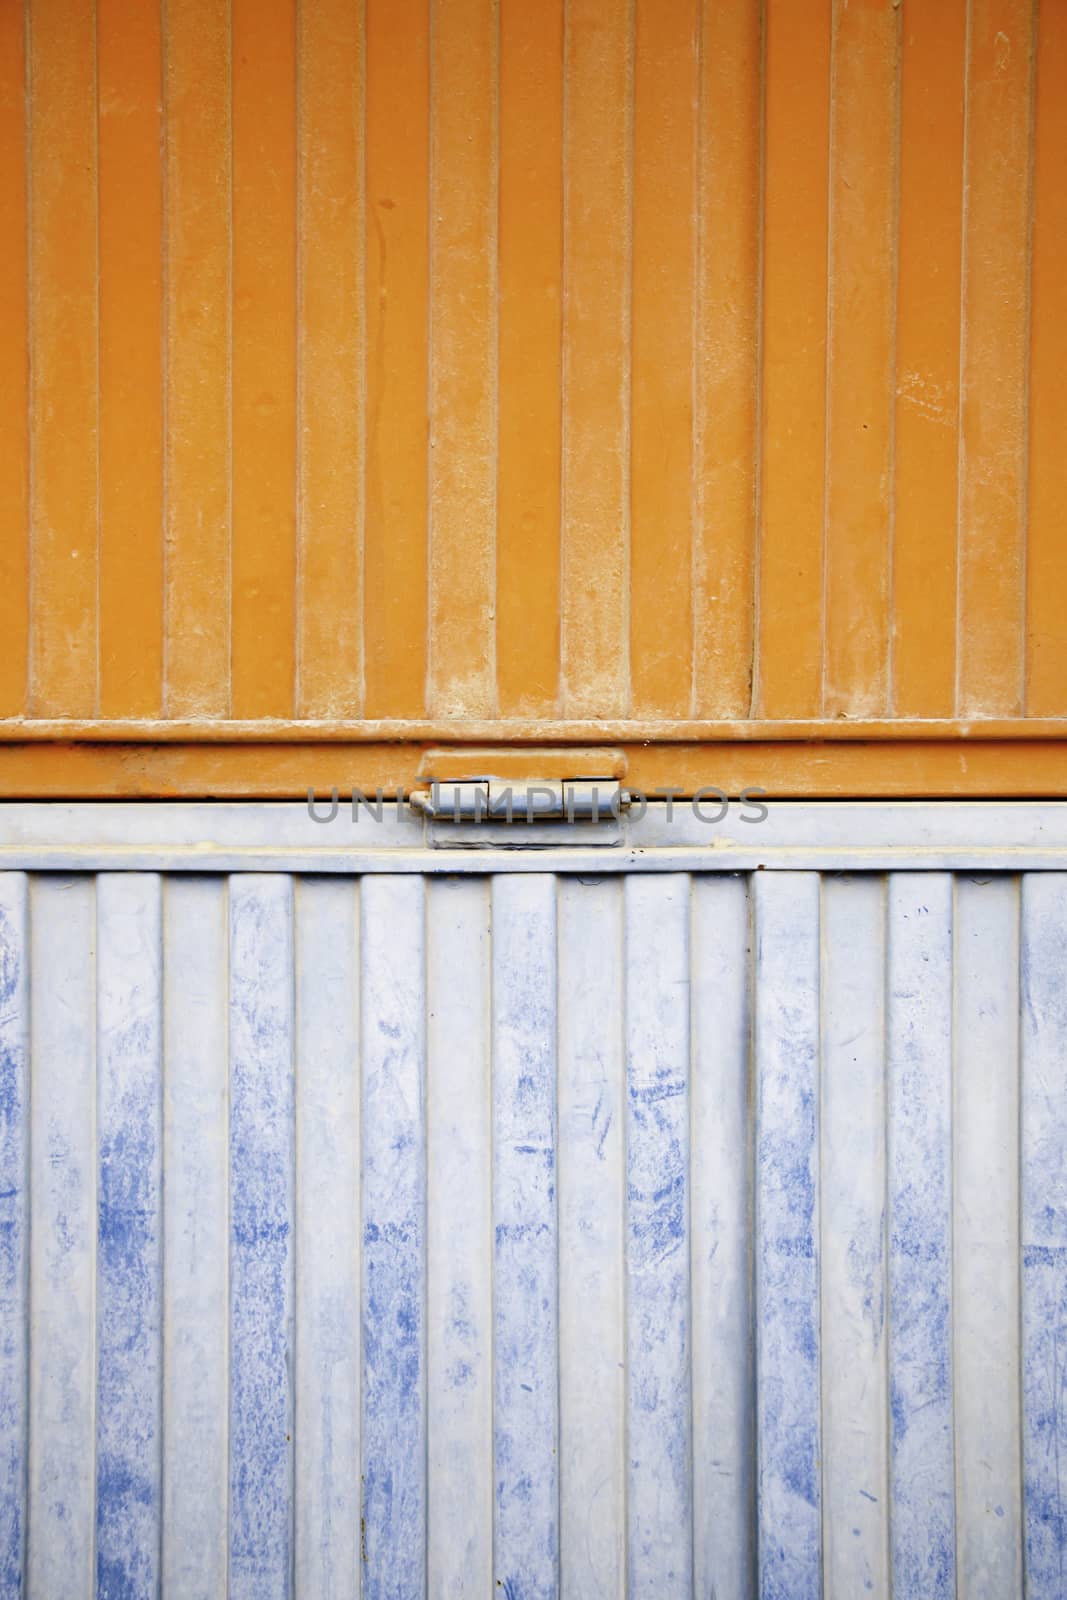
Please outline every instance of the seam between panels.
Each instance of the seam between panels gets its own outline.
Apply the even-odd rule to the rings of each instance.
[[[621,1209],[621,1321],[623,1368],[622,1443],[623,1454],[621,1487],[622,1509],[622,1535],[620,1555],[621,1592],[629,1595],[630,1557],[629,1539],[630,1517],[630,1390],[631,1386],[629,1317],[630,1305],[629,1280],[629,1212],[628,1203],[630,1138],[629,1045],[630,1005],[628,964],[629,946],[630,885],[624,877],[620,899],[618,945],[620,956],[621,1003],[620,1007],[621,1041],[621,1157],[619,1202]]]
[[[24,1343],[23,1402],[25,1407],[26,1435],[23,1460],[22,1483],[24,1512],[20,1556],[20,1570],[29,1593],[29,1558],[32,1418],[31,1393],[32,1266],[33,1232],[33,1150],[32,1131],[35,1100],[33,1078],[35,1047],[33,1023],[33,990],[34,986],[33,957],[33,874],[24,873],[24,941],[26,978],[25,1075],[24,1122],[22,1138],[25,1232],[24,1255],[20,1284],[23,1294],[22,1336]]]
[[[759,1590],[759,1537],[758,1528],[759,1442],[758,1381],[757,1230],[757,1175],[756,1146],[758,1123],[758,1088],[755,1019],[756,941],[756,906],[753,874],[739,874],[745,901],[745,921],[746,935],[744,996],[746,1041],[744,1214],[746,1235],[746,1292],[747,1296],[745,1393],[752,1432],[747,1444],[746,1469],[750,1475],[746,1500],[749,1519],[747,1555],[755,1593]]]
[[[35,424],[36,414],[35,391],[36,379],[34,354],[35,312],[35,277],[33,247],[34,195],[33,172],[33,19],[30,0],[23,0],[24,93],[25,101],[23,126],[25,149],[23,173],[26,197],[25,241],[26,258],[27,318],[25,353],[27,393],[27,412],[26,492],[28,517],[27,556],[27,606],[28,618],[25,678],[25,704],[30,715],[40,711],[36,696],[38,633],[36,625],[36,475]]]
[[[753,479],[751,494],[752,560],[750,606],[751,639],[749,645],[747,718],[755,719],[762,694],[761,671],[764,464],[764,376],[763,372],[765,301],[766,140],[766,68],[767,12],[766,0],[759,0],[759,81],[757,187],[757,248],[755,326],[752,353],[754,368],[752,375],[754,408],[752,449]]]
[[[430,1262],[428,1225],[430,1140],[429,1135],[429,1018],[430,884],[426,876],[416,877],[421,923],[419,983],[422,1001],[418,1062],[419,1070],[420,1196],[421,1266],[419,1292],[421,1438],[423,1465],[422,1533],[423,1537],[422,1574],[423,1593],[429,1594],[430,1497],[429,1331],[428,1326]]]
[[[833,357],[836,315],[834,240],[835,211],[834,196],[836,113],[836,89],[838,65],[838,7],[842,0],[831,0],[829,25],[830,31],[827,90],[829,98],[826,158],[826,198],[825,291],[823,309],[824,348],[822,417],[823,429],[822,458],[822,498],[820,564],[820,665],[818,702],[820,715],[826,716],[828,668],[827,626],[829,619],[829,588],[831,572],[831,429]],[[820,912],[822,897],[822,884],[820,878]]]
[[[431,1537],[430,1493],[432,1452],[430,1398],[430,1354],[429,1331],[431,1292],[431,1256],[429,1228],[431,1174],[430,1084],[431,1062],[431,977],[436,941],[433,936],[434,919],[432,910],[433,884],[431,879],[422,876],[419,880],[423,923],[421,984],[422,1038],[419,1093],[422,1189],[422,1279],[420,1287],[420,1369],[422,1377],[423,1534],[424,1550],[423,1593],[429,1597],[431,1590],[430,1556],[432,1548]]]
[[[90,1537],[90,1592],[96,1592],[98,1557],[99,1401],[99,1240],[100,1175],[99,1126],[100,1122],[99,1099],[100,1088],[99,991],[100,966],[99,953],[100,928],[99,911],[100,874],[93,874],[89,880],[92,887],[92,937],[90,1001],[92,1016],[89,1038],[92,1052],[92,1093],[90,1103],[91,1147],[91,1202],[89,1208],[92,1313],[91,1322],[90,1404],[92,1435],[92,1481]]]
[[[355,1177],[353,1198],[355,1213],[354,1261],[348,1264],[354,1275],[354,1390],[353,1405],[356,1422],[355,1478],[356,1504],[356,1568],[354,1576],[355,1600],[361,1600],[364,1583],[364,1565],[362,1557],[361,1519],[363,1515],[363,1313],[362,1275],[363,1267],[363,1098],[362,1005],[362,935],[361,916],[362,880],[356,877],[349,880],[349,914],[352,919],[354,960],[350,969],[352,992],[351,998],[354,1083],[352,1089],[355,1130]]]
[[[160,610],[161,624],[159,701],[161,717],[168,716],[169,631],[171,610],[168,579],[169,561],[170,471],[169,416],[170,354],[169,346],[171,277],[169,255],[170,209],[170,189],[168,172],[169,108],[168,0],[160,0],[160,123],[160,395],[161,446],[160,455]]]
[[[620,622],[619,663],[625,674],[622,685],[612,684],[613,698],[631,711],[633,700],[632,678],[633,572],[632,548],[633,516],[634,244],[634,170],[636,115],[636,0],[625,0],[626,35],[624,121],[624,177],[623,220],[625,243],[623,275],[623,300],[622,333],[624,373],[620,387],[622,418],[620,449],[622,475],[620,517],[625,530],[622,552],[624,576]]]
[[[1033,249],[1035,204],[1038,39],[1040,0],[1032,0],[1028,9],[1027,28],[1028,94],[1026,196],[1026,261],[1023,401],[1022,405],[1023,431],[1020,452],[1020,499],[1019,524],[1021,549],[1019,595],[1020,682],[1018,703],[1021,715],[1025,715],[1028,697],[1029,655],[1028,603],[1029,561],[1028,541],[1030,492],[1031,403],[1033,302]]]
[[[816,1253],[816,1319],[819,1326],[817,1378],[819,1389],[819,1436],[816,1441],[819,1452],[819,1594],[827,1596],[827,1550],[829,1546],[829,1518],[827,1514],[827,1484],[825,1480],[825,1388],[824,1375],[825,1347],[822,1338],[822,1270],[824,1266],[824,1251],[822,1239],[822,1179],[824,1175],[824,1152],[822,1148],[822,1131],[824,1127],[824,1079],[825,991],[827,987],[827,951],[825,947],[825,874],[816,874],[816,1038],[816,1092],[813,1097],[816,1110],[816,1129],[814,1133],[814,1166],[816,1173],[814,1184],[814,1242]]]
[[[752,1174],[749,1200],[751,1229],[750,1241],[752,1357],[749,1391],[753,1405],[752,1489],[751,1494],[754,1592],[761,1594],[763,1560],[761,1518],[762,1419],[759,1388],[762,1331],[760,1317],[763,1274],[759,1271],[762,1216],[759,1162],[760,1115],[761,1109],[759,1008],[760,942],[762,923],[761,900],[766,888],[755,874],[749,874],[746,879],[749,896],[749,923],[751,942],[749,989],[751,1008],[749,1053]]]
[[[224,1093],[224,1141],[223,1162],[225,1178],[224,1191],[226,1222],[225,1249],[225,1312],[223,1332],[226,1397],[224,1424],[225,1449],[224,1512],[224,1558],[228,1594],[231,1581],[231,1545],[230,1534],[232,1489],[232,1285],[233,1273],[232,1250],[233,1221],[231,1153],[232,1143],[232,962],[233,874],[227,874],[224,881],[224,904],[225,966],[223,975],[224,1015],[223,1035],[224,1053],[223,1089]]]
[[[963,604],[963,575],[962,571],[964,487],[966,460],[964,415],[966,396],[968,326],[967,301],[969,266],[969,180],[971,93],[970,78],[972,18],[972,0],[965,0],[963,79],[963,121],[960,184],[961,196],[960,247],[960,310],[958,326],[959,343],[957,385],[955,600],[954,681],[953,713],[958,714],[961,702],[961,679]],[[955,879],[953,885],[953,924],[955,928]]]
[[[891,1112],[891,1033],[890,1014],[892,999],[890,976],[890,914],[892,874],[887,872],[880,876],[880,895],[882,942],[882,1009],[881,1026],[882,1048],[882,1139],[883,1163],[882,1230],[883,1335],[885,1499],[884,1533],[883,1538],[887,1600],[893,1600],[894,1586],[892,1538],[893,1505],[891,1377],[892,1327],[891,1266],[892,1231],[891,1223],[893,1124]]]
[[[94,343],[95,373],[95,437],[94,441],[95,489],[94,505],[95,517],[95,555],[93,581],[94,595],[94,648],[93,655],[95,680],[93,702],[97,717],[101,715],[101,596],[102,592],[101,571],[103,554],[101,472],[102,401],[101,366],[101,293],[102,285],[100,229],[100,124],[99,21],[98,6],[93,2],[93,127],[92,150],[95,258]]]
[[[886,715],[891,717],[895,704],[896,636],[896,583],[895,579],[897,500],[897,377],[899,361],[899,314],[903,74],[903,8],[900,0],[895,0],[893,51],[894,68],[892,181],[889,252],[890,264],[890,344],[888,381],[888,402],[887,523],[885,674],[882,702]],[[888,883],[887,879],[885,903],[888,909]]]
[[[358,996],[356,1026],[357,1083],[356,1090],[359,1111],[357,1204],[358,1208],[357,1304],[358,1348],[356,1405],[358,1409],[359,1423],[357,1468],[359,1528],[357,1593],[361,1598],[365,1588],[367,1564],[366,1549],[366,1421],[364,1360],[365,1350],[364,1323],[366,1256],[365,1144],[366,1138],[365,1094],[365,1037],[364,1033],[366,974],[366,924],[365,879],[360,877],[355,880],[356,900],[354,911],[357,939],[355,984]]]
[[[299,1302],[300,1202],[299,1030],[300,1014],[298,972],[298,916],[301,880],[295,873],[288,880],[288,903],[290,920],[289,957],[290,1019],[289,1058],[291,1113],[289,1120],[290,1138],[290,1202],[292,1210],[289,1235],[292,1245],[289,1273],[291,1289],[289,1319],[291,1351],[289,1420],[291,1434],[287,1458],[289,1473],[289,1546],[288,1579],[292,1594],[296,1595],[298,1522],[297,1513],[298,1474],[298,1416],[300,1359],[298,1306]]]
[[[960,1593],[960,1488],[957,1444],[958,1426],[958,1355],[956,1214],[957,1208],[957,1138],[958,1134],[957,1093],[958,987],[959,973],[958,922],[958,876],[951,874],[951,934],[949,1092],[949,1238],[950,1260],[948,1279],[950,1314],[951,1408],[953,1472],[953,1522],[954,1590],[957,1600]]]
[[[492,519],[489,543],[489,591],[492,627],[486,627],[487,665],[487,701],[497,716],[500,709],[498,642],[498,550],[500,463],[500,232],[501,157],[501,51],[500,0],[491,0],[492,68],[492,152],[491,156],[492,196],[489,212],[490,249],[487,275],[491,284],[490,341],[491,469],[489,473],[489,492],[492,502]]]
[[[157,1406],[159,1468],[158,1479],[159,1509],[157,1539],[157,1581],[161,1595],[164,1589],[165,1526],[166,1416],[166,1374],[167,1370],[166,1307],[167,1260],[166,1247],[167,1218],[166,1201],[166,1131],[167,989],[166,928],[169,876],[161,872],[157,876],[159,913],[157,950],[159,965],[158,994],[159,1016],[158,1051],[158,1227],[159,1249],[157,1274],[159,1331],[159,1367]]]
[[[563,1143],[560,1109],[561,1059],[560,955],[561,951],[560,925],[561,921],[560,876],[554,872],[551,876],[554,920],[553,987],[555,1093],[553,1111],[553,1145],[555,1153],[554,1208],[555,1238],[555,1414],[556,1482],[556,1536],[555,1577],[557,1594],[562,1591],[563,1577],[562,1512],[563,1501],[562,1364],[561,1316],[562,1311],[561,1272],[562,1239],[561,1226],[562,1160]]]
[[[1015,1377],[1018,1399],[1019,1431],[1019,1571],[1022,1600],[1026,1600],[1028,1588],[1026,1497],[1025,1353],[1025,1318],[1024,1307],[1025,1277],[1023,1269],[1025,1233],[1025,1151],[1024,1128],[1025,1102],[1025,1033],[1023,1025],[1023,955],[1025,931],[1026,874],[1020,873],[1016,878],[1017,947],[1016,952],[1016,1084],[1017,1106],[1016,1149],[1017,1170],[1016,1179],[1017,1231],[1016,1235],[1017,1321],[1018,1357]]]
[[[694,109],[691,146],[692,178],[690,189],[693,224],[691,267],[689,422],[690,469],[689,518],[689,605],[690,651],[688,683],[688,715],[695,718],[698,709],[699,603],[704,516],[703,469],[704,465],[700,439],[703,408],[700,399],[700,355],[703,324],[701,287],[706,224],[705,210],[701,202],[704,167],[701,134],[704,110],[703,81],[704,42],[703,7],[699,2],[694,7],[693,30],[695,83],[693,98]]]
[[[490,1478],[490,1505],[489,1534],[491,1580],[494,1584],[497,1564],[496,1466],[497,1398],[496,1371],[496,1264],[495,1241],[496,1173],[496,1128],[495,1107],[497,982],[496,977],[497,944],[495,921],[498,874],[491,874],[488,879],[488,923],[489,931],[487,1020],[488,1036],[487,1064],[488,1098],[489,1235],[488,1244],[489,1290],[488,1360],[490,1429],[489,1450]]]
[[[438,646],[435,618],[436,587],[434,570],[435,478],[433,464],[437,429],[435,415],[435,255],[436,245],[435,206],[437,167],[437,143],[435,121],[437,78],[435,53],[437,8],[434,0],[426,0],[427,22],[426,85],[427,137],[427,180],[425,202],[426,240],[425,273],[425,395],[426,399],[425,458],[421,466],[425,499],[425,524],[423,530],[423,548],[426,578],[425,641],[425,662],[422,692],[424,710],[435,716],[439,708],[436,685]]]
[[[689,1508],[690,1586],[696,1594],[697,1552],[694,1466],[695,1452],[694,1320],[694,1240],[693,1219],[694,1115],[696,1069],[695,1048],[696,1039],[693,972],[696,875],[687,872],[683,877],[686,896],[686,936],[685,945],[687,989],[686,1180],[686,1226],[688,1275],[686,1345],[688,1382],[687,1444]]]
[[[294,466],[292,488],[293,521],[293,665],[291,705],[294,717],[300,717],[303,711],[302,684],[304,661],[304,602],[305,568],[304,541],[307,534],[305,508],[304,387],[306,347],[302,301],[305,267],[303,241],[303,205],[306,188],[302,161],[305,135],[303,120],[304,75],[302,69],[305,0],[293,0],[293,30],[294,52],[293,69],[294,103],[293,135],[295,156],[293,194],[294,211],[293,264],[294,318],[293,341],[294,377]],[[295,887],[294,881],[294,974],[295,970]]]
[[[233,33],[233,0],[227,0],[225,36],[226,52],[226,198],[227,250],[225,311],[226,325],[226,518],[225,563],[226,606],[225,617],[226,639],[226,675],[224,688],[225,702],[230,716],[234,714],[233,673],[233,610],[234,588],[233,534],[234,526],[233,422],[234,400],[234,150]]]
[[[367,0],[357,0],[357,26],[359,43],[358,102],[356,112],[358,135],[357,170],[355,180],[358,194],[355,250],[359,265],[356,289],[356,303],[359,326],[356,356],[359,417],[357,433],[358,463],[356,478],[358,499],[356,532],[359,587],[357,614],[359,647],[357,664],[358,704],[361,715],[366,715],[366,610],[367,442],[367,361],[369,344],[367,314],[367,88],[368,66]]]

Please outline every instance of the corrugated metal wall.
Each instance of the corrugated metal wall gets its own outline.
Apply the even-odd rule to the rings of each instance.
[[[536,0],[168,0],[10,0],[0,15],[3,395],[0,716],[75,719],[766,719],[1060,717],[1067,713],[1064,280],[1067,12],[1037,0]]]
[[[1067,1447],[1062,1347],[1067,1325],[1066,874],[969,873],[564,876],[528,871],[469,877],[8,873],[0,875],[0,1578],[6,1594],[219,1596],[550,1596],[887,1597],[1058,1600],[1067,1538],[1058,1460]]]

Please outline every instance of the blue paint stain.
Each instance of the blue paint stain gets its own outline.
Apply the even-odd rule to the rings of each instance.
[[[145,1600],[149,1592],[126,1568],[121,1560],[109,1559],[101,1552],[97,1552],[97,1600]]]
[[[21,973],[21,963],[19,941],[10,918],[4,909],[0,907],[0,1009],[7,1007],[15,996]]]
[[[233,1600],[268,1600],[286,1595],[291,1558],[291,1373],[293,1108],[291,988],[290,891],[284,881],[247,876],[231,890],[231,1110],[230,1125],[231,1211],[230,1590]]]
[[[25,1529],[23,1498],[25,1475],[25,1377],[19,1357],[25,1313],[22,1269],[26,1242],[25,1229],[21,1213],[25,1077],[28,1065],[21,1019],[15,1003],[22,969],[18,933],[5,911],[0,907],[0,1181],[4,1185],[0,1194],[0,1593],[15,1600],[23,1594],[22,1554]]]
[[[1048,1267],[1062,1270],[1067,1269],[1067,1246],[1029,1245],[1023,1248],[1023,1268]]]

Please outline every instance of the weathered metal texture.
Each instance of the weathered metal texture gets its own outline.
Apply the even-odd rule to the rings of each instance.
[[[362,750],[366,771],[411,773],[420,739],[441,743],[477,722],[482,741],[558,743],[575,722],[628,721],[635,755],[688,724],[698,745],[796,720],[830,746],[820,765],[791,749],[767,758],[782,793],[889,793],[893,776],[832,742],[846,720],[877,742],[908,741],[916,721],[942,720],[941,742],[914,751],[913,793],[1065,793],[1062,765],[1027,789],[1017,752],[991,745],[975,770],[957,749],[973,720],[1067,717],[1064,274],[1067,27],[1061,5],[1021,0],[537,0],[258,0],[11,0],[0,19],[0,186],[4,457],[0,467],[0,785],[6,793],[288,793],[292,722],[352,730],[366,718],[398,746]],[[26,720],[65,723],[83,742],[111,724],[135,724],[125,748],[10,747]],[[285,723],[255,757],[225,741],[200,752],[203,723]],[[191,725],[181,752],[143,749],[160,720]]]
[[[4,1593],[217,1596],[560,1596],[885,1597],[1058,1600],[1067,1542],[1058,1460],[1067,1448],[1061,1353],[1067,1336],[1066,872],[911,871],[904,851],[891,873],[714,872],[442,874],[428,851],[424,873],[0,873],[0,1569]]]

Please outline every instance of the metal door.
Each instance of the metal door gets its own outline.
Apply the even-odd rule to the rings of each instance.
[[[1067,817],[1060,806],[777,805],[761,827],[703,825],[686,805],[599,834],[580,825],[474,849],[406,812],[317,826],[300,806],[4,806],[0,831],[0,1594],[58,1597],[490,1597],[888,1597],[1051,1600],[1065,1593],[1061,1455],[1067,1462]]]

